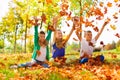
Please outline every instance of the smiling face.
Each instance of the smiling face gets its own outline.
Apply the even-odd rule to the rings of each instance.
[[[92,39],[92,32],[90,31],[86,31],[85,33],[85,37],[87,41],[91,41]]]
[[[42,30],[39,34],[39,40],[42,44],[45,40],[45,34]]]
[[[62,39],[63,35],[62,37],[62,32],[59,30],[57,30],[56,33],[56,39]]]

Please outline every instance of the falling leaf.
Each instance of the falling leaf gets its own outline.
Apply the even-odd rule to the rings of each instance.
[[[60,16],[65,16],[69,14],[65,11],[60,11]]]
[[[62,32],[65,34],[65,31]]]
[[[65,21],[68,27],[70,27],[69,23],[66,21]]]
[[[53,3],[52,2],[52,0],[46,0],[47,4]]]
[[[61,7],[63,11],[68,10],[69,5],[67,3],[63,3],[62,2]]]
[[[115,36],[119,38],[120,38],[120,34],[118,33],[116,33]]]
[[[97,20],[102,20],[104,18],[101,16],[96,17]]]
[[[94,31],[98,32],[99,31],[98,27],[93,28]]]
[[[100,7],[103,7],[104,3],[102,2],[99,3]]]
[[[41,3],[41,0],[38,0],[38,3]]]
[[[116,30],[116,26],[114,25],[110,25],[110,27],[114,30]]]
[[[120,4],[117,6],[120,7]]]
[[[33,20],[29,20],[29,24],[33,24]]]
[[[71,11],[68,15],[67,20],[71,20],[71,16],[72,12]]]
[[[118,2],[118,0],[114,0],[114,2]]]
[[[104,45],[104,42],[102,41],[100,41],[100,45]]]
[[[107,5],[108,7],[112,7],[112,3],[108,2]]]
[[[42,20],[45,24],[46,22],[46,15],[43,13],[41,17]]]
[[[48,30],[55,31],[54,27],[52,25],[48,25]]]
[[[81,15],[80,17],[80,22],[83,23],[84,23],[83,17]]]
[[[108,13],[107,12],[107,7],[104,7],[104,14]]]
[[[82,32],[82,29],[80,28],[76,28],[76,32]]]
[[[74,41],[79,41],[75,38],[73,38]]]
[[[67,20],[71,20],[71,16],[69,16],[68,15]]]
[[[114,13],[113,16],[114,19],[118,19],[118,16],[117,18],[118,13]]]
[[[95,15],[104,16],[102,12],[101,13],[101,9],[97,7],[94,11]]]
[[[89,46],[95,47],[94,46],[92,42],[89,42]]]
[[[88,21],[88,18],[85,23],[85,27],[91,26],[93,27],[95,26],[91,23],[93,22],[91,21],[92,22]]]

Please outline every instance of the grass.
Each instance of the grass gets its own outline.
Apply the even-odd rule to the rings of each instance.
[[[44,78],[44,80],[69,80],[71,76],[71,75],[75,75],[73,76],[78,78],[75,79],[79,79],[78,80],[82,78],[84,79],[82,80],[90,79],[88,80],[92,80],[94,76],[95,78],[96,76],[88,70],[84,68],[80,69],[77,70],[79,71],[72,74],[69,74],[69,70],[69,69],[68,70],[68,71],[66,71],[65,75],[62,75],[61,72],[64,73],[64,70],[61,70],[62,68],[56,68],[55,66],[55,70],[53,67],[53,72],[51,69],[51,71],[46,69],[44,70],[43,68],[43,70],[39,68],[37,69],[31,68],[33,69],[27,69],[23,68],[17,69],[9,69],[10,65],[16,63],[23,63],[31,60],[31,53],[27,54],[0,54],[0,80],[8,80],[12,78],[18,78],[15,76],[22,77],[26,76],[26,77],[30,76],[34,78],[33,80],[37,80],[36,79],[40,80]],[[115,50],[109,50],[111,51],[96,52],[92,53],[94,54],[94,56],[101,54],[103,54],[105,57],[106,62],[109,63],[120,64],[120,54],[117,53],[120,53]],[[66,56],[68,59],[68,64],[69,64],[66,68],[71,68],[71,69],[75,67],[74,61],[79,58],[79,52],[71,52],[69,55],[69,52]],[[112,57],[112,55],[116,55],[117,56],[116,58]],[[70,77],[66,77],[67,74]],[[76,75],[80,75],[81,76],[76,76]],[[40,76],[42,77],[37,77]],[[60,69],[60,71],[58,70]]]

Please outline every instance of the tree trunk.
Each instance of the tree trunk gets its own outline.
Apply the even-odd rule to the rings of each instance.
[[[15,36],[14,47],[14,55],[16,52],[16,38],[17,30],[17,26],[15,26]]]
[[[26,45],[27,33],[27,26],[28,28],[27,24],[28,18],[28,14],[26,17],[26,24],[25,35],[25,47],[24,45],[25,48],[24,53],[26,53]]]
[[[3,36],[3,53],[5,53],[5,33]]]

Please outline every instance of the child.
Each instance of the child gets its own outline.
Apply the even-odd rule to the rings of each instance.
[[[80,58],[80,60],[81,58],[80,63],[83,63],[88,62],[88,59],[92,58],[93,49],[94,45],[103,31],[103,30],[108,23],[109,21],[109,19],[107,19],[104,23],[100,31],[101,32],[97,32],[99,33],[95,36],[96,37],[92,39],[92,32],[90,31],[86,31],[84,36],[85,38],[86,39],[82,39],[81,35],[82,36],[81,32],[79,36],[79,33],[76,31],[77,36],[81,43],[81,49],[80,54],[81,52]],[[100,55],[96,57],[95,60],[100,60],[101,62],[104,61],[104,56],[102,55]]]
[[[65,54],[65,45],[66,43],[69,39],[74,30],[74,25],[76,24],[73,24],[73,26],[69,34],[66,39],[63,39],[63,36],[61,30],[57,30],[54,32],[55,36],[54,34],[54,39],[53,43],[54,42],[53,47],[53,51],[52,54],[53,52],[52,58],[54,61],[55,62],[59,62],[60,64],[64,64],[66,60],[65,56],[64,58]]]
[[[48,33],[47,37],[45,39],[45,32],[41,31],[40,32],[38,35],[38,25],[35,25],[34,30],[34,49],[32,57],[32,60],[29,62],[22,64],[11,66],[11,68],[27,67],[30,67],[34,65],[38,64],[44,67],[50,67],[47,65],[47,61],[49,60],[49,52],[48,43],[51,37],[52,30],[49,30]],[[48,29],[53,29],[51,27],[53,26],[48,26]]]

